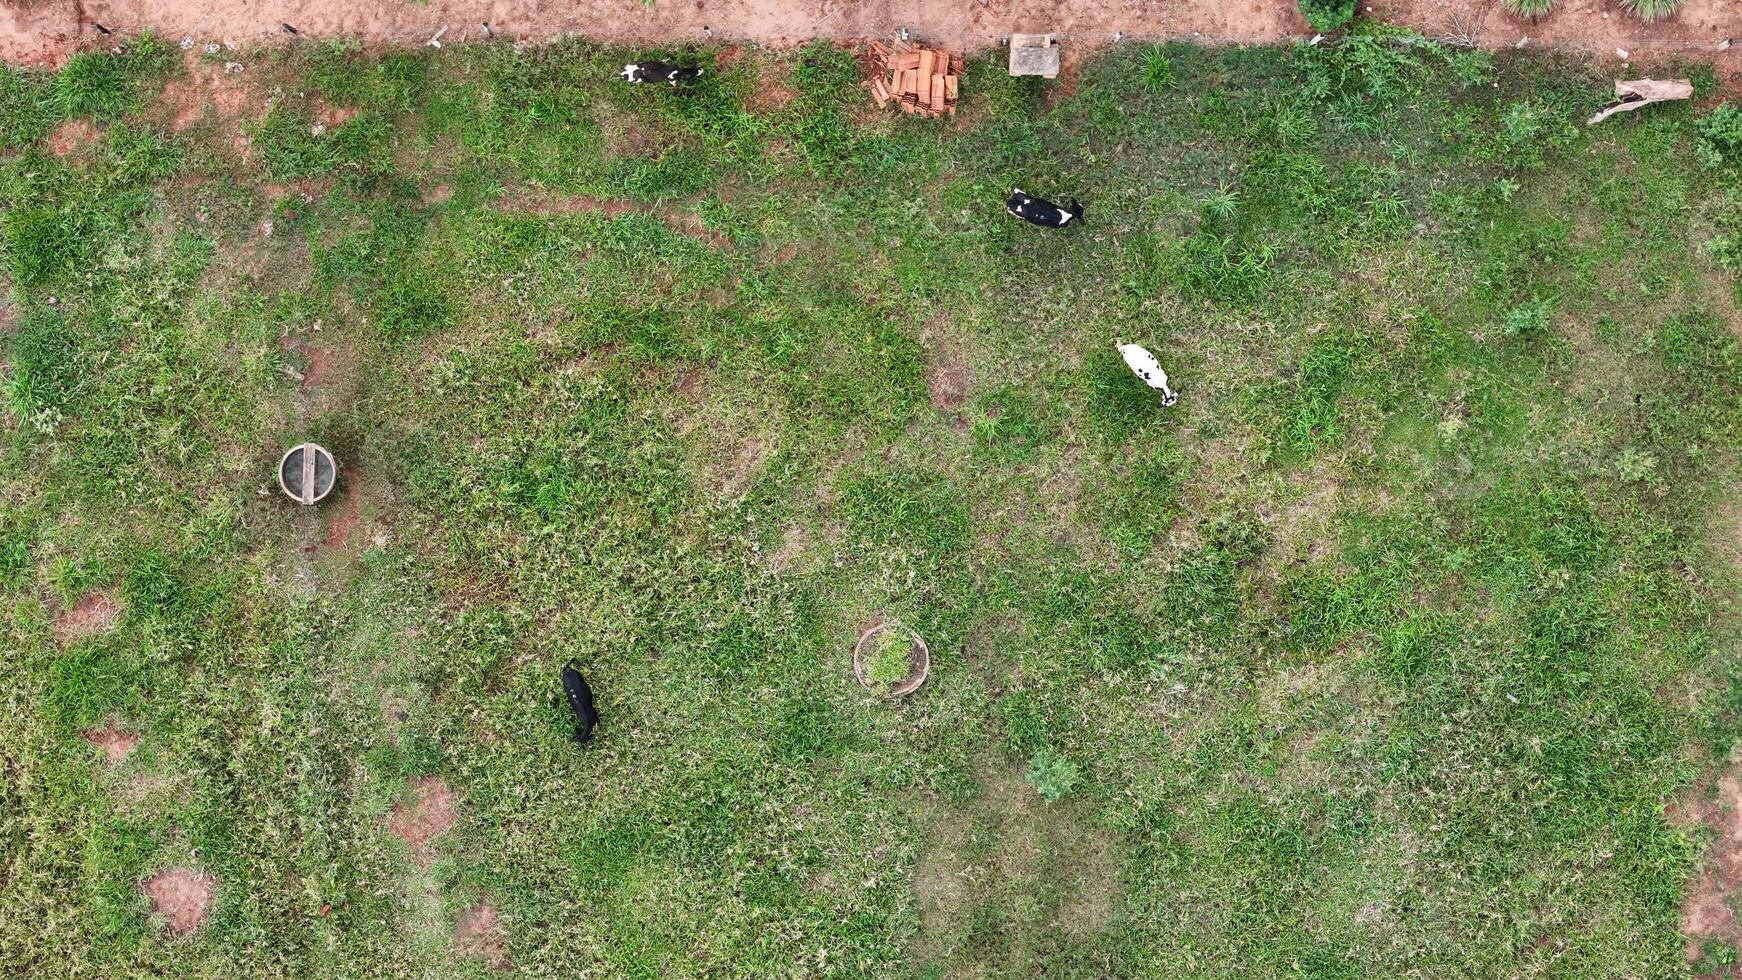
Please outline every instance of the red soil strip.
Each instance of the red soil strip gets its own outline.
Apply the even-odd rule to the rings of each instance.
[[[122,728],[112,720],[106,726],[87,730],[84,734],[86,741],[100,749],[103,753],[106,764],[113,766],[123,761],[137,748],[141,739],[138,734]]]
[[[1713,834],[1702,869],[1684,897],[1680,930],[1688,939],[1686,954],[1690,964],[1700,959],[1704,946],[1727,946],[1742,953],[1742,930],[1731,907],[1731,902],[1742,898],[1742,783],[1734,773],[1717,778],[1715,801],[1670,809],[1671,819],[1686,825],[1705,824]]]
[[[97,37],[88,22],[94,17],[124,36],[151,29],[172,40],[186,37],[243,46],[295,43],[278,25],[291,23],[303,38],[345,36],[380,42],[422,44],[446,26],[445,43],[482,40],[486,21],[498,38],[540,41],[578,32],[606,41],[629,44],[742,40],[777,47],[820,37],[840,39],[887,37],[895,25],[906,25],[917,39],[967,54],[991,48],[1008,33],[1058,33],[1067,48],[1083,50],[1111,42],[1116,31],[1133,40],[1192,39],[1208,43],[1267,43],[1311,36],[1293,0],[1063,0],[1027,5],[1013,0],[947,0],[917,5],[906,0],[703,0],[649,3],[638,0],[578,0],[560,5],[534,0],[271,0],[260,6],[221,0],[112,0],[93,6],[84,0],[17,0],[0,6],[0,59],[34,65],[57,65],[79,48],[110,47],[116,39]],[[1376,0],[1362,5],[1374,18],[1416,29],[1431,37],[1446,32],[1454,19],[1483,23],[1483,46],[1505,48],[1527,34],[1533,42],[1609,54],[1616,48],[1674,50],[1716,58],[1717,41],[1742,34],[1742,5],[1729,0],[1689,0],[1674,18],[1650,25],[1625,14],[1617,0],[1565,0],[1554,13],[1535,24],[1505,15],[1492,0]]]
[[[385,821],[389,832],[407,844],[411,850],[414,862],[420,866],[428,866],[434,859],[433,841],[451,829],[457,818],[456,809],[459,798],[441,779],[426,776],[411,785],[413,801],[395,806]]]
[[[79,599],[72,608],[60,611],[55,620],[55,632],[64,641],[85,637],[111,628],[120,613],[119,607],[102,591],[92,591]]]
[[[173,867],[150,878],[141,885],[141,890],[149,900],[152,913],[163,918],[171,932],[179,936],[190,933],[206,920],[217,880],[207,873],[186,867]]]

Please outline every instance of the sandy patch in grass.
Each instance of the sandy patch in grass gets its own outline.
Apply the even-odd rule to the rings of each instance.
[[[453,932],[456,949],[464,956],[482,959],[493,969],[502,970],[512,968],[503,937],[498,910],[488,898],[461,912],[456,921]]]
[[[87,145],[101,138],[101,132],[90,122],[83,119],[74,119],[62,123],[49,132],[45,141],[50,152],[58,157],[66,157],[75,154]]]
[[[179,936],[191,933],[206,920],[216,886],[216,879],[208,873],[192,868],[179,866],[170,868],[153,876],[142,883],[141,890],[149,900],[152,915],[161,919],[172,933]]]
[[[105,763],[111,766],[121,763],[136,749],[141,740],[139,734],[123,728],[116,722],[112,720],[102,727],[89,729],[83,734],[86,741],[102,751]]]
[[[121,611],[115,602],[103,591],[93,591],[84,595],[69,609],[64,609],[56,615],[54,628],[58,637],[64,642],[92,635],[112,628]]]
[[[995,972],[1023,963],[1056,941],[1060,934],[1078,937],[1093,936],[1106,928],[1119,903],[1118,862],[1112,835],[1082,820],[1069,800],[1048,804],[1026,780],[1023,768],[989,760],[980,765],[980,798],[966,807],[934,805],[921,821],[928,845],[915,863],[911,882],[921,926],[913,944],[919,962],[945,964],[964,975]],[[977,908],[996,908],[1012,918],[1005,934],[1024,948],[993,951],[967,937]],[[985,962],[980,957],[1001,955]]]
[[[1682,906],[1681,931],[1688,939],[1688,958],[1690,962],[1700,959],[1703,949],[1714,944],[1742,950],[1742,932],[1732,907],[1734,901],[1742,897],[1742,776],[1729,772],[1719,777],[1707,798],[1693,804],[1678,806],[1672,814],[1681,823],[1692,826],[1705,825],[1712,834],[1701,872],[1688,888]]]
[[[415,863],[422,867],[432,863],[435,856],[434,841],[451,829],[457,819],[458,795],[439,778],[425,777],[412,782],[411,800],[393,807],[386,820],[387,830],[409,846]]]

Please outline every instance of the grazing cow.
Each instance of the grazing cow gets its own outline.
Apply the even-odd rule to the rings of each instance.
[[[1178,394],[1169,388],[1167,375],[1153,355],[1145,348],[1136,344],[1122,344],[1117,347],[1126,365],[1149,386],[1162,392],[1162,406],[1171,406],[1177,402]]]
[[[1055,228],[1064,226],[1074,220],[1080,222],[1085,209],[1074,198],[1068,207],[1061,207],[1049,201],[1031,196],[1019,188],[1014,188],[1007,202],[1007,212],[1038,226]]]
[[[584,744],[590,741],[598,721],[598,714],[594,706],[592,692],[586,680],[572,663],[563,668],[561,678],[570,707],[576,717],[577,723],[574,738],[577,743]]]
[[[673,86],[698,78],[704,73],[704,69],[696,67],[686,68],[655,61],[626,64],[620,73],[623,78],[630,82],[639,84],[665,82]]]

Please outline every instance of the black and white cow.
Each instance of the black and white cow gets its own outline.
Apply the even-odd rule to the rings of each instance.
[[[599,718],[593,702],[593,697],[590,687],[584,677],[572,663],[563,667],[561,679],[569,705],[577,720],[574,738],[577,743],[585,744],[590,741]]]
[[[1009,213],[1038,226],[1055,228],[1064,226],[1074,221],[1080,222],[1084,211],[1083,205],[1073,199],[1068,207],[1062,207],[1049,201],[1029,195],[1020,188],[1014,188],[1006,206]]]
[[[698,67],[682,67],[656,61],[647,61],[625,65],[620,74],[628,82],[640,84],[665,82],[673,86],[701,77],[705,70]]]
[[[1178,401],[1178,393],[1169,388],[1168,376],[1154,356],[1145,348],[1136,344],[1118,344],[1118,349],[1126,365],[1144,381],[1146,385],[1161,392],[1163,406],[1172,406]]]

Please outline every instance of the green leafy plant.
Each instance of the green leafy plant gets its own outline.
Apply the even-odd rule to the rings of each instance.
[[[1654,455],[1629,446],[1617,455],[1615,462],[1616,468],[1623,480],[1634,483],[1649,483],[1656,473],[1658,461]]]
[[[1557,0],[1502,0],[1502,6],[1509,12],[1522,17],[1536,19],[1546,15],[1555,7]]]
[[[907,628],[894,624],[884,626],[871,641],[865,655],[865,680],[877,694],[886,694],[909,675],[912,667],[913,639]]]
[[[1505,313],[1502,324],[1502,333],[1508,337],[1523,337],[1538,334],[1546,330],[1550,318],[1554,312],[1555,302],[1552,298],[1534,298],[1528,301],[1512,307]]]
[[[1049,802],[1055,802],[1072,792],[1081,780],[1081,769],[1076,763],[1048,748],[1042,748],[1031,757],[1027,778],[1031,785]]]
[[[1623,6],[1631,13],[1642,20],[1650,22],[1668,18],[1674,14],[1681,5],[1682,0],[1623,0]]]
[[[1734,165],[1742,161],[1742,108],[1733,103],[1725,103],[1718,106],[1699,120],[1696,126],[1698,137],[1695,149],[1700,161],[1710,167]]]
[[[1314,30],[1326,33],[1338,30],[1354,18],[1357,0],[1298,0],[1301,13]]]

